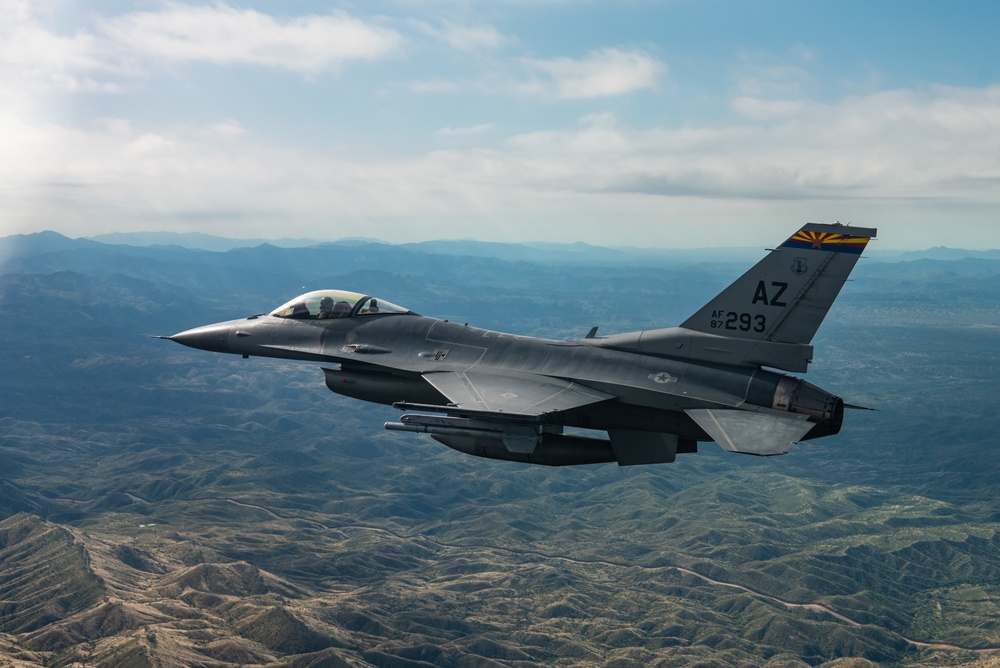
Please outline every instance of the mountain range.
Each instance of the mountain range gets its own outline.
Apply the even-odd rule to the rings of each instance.
[[[0,656],[17,666],[586,666],[731,666],[994,665],[1000,645],[1000,471],[996,456],[1000,403],[994,390],[1000,368],[1000,260],[988,253],[933,253],[863,259],[814,341],[817,355],[807,378],[875,411],[851,411],[839,436],[806,443],[781,458],[746,458],[708,446],[669,465],[623,468],[612,464],[554,469],[470,458],[422,437],[382,430],[399,413],[330,394],[318,365],[211,355],[147,337],[266,311],[310,288],[341,288],[378,296],[422,313],[518,334],[576,339],[596,324],[606,334],[677,324],[748,267],[747,250],[703,256],[609,249],[457,243],[396,245],[363,240],[292,248],[268,244],[216,250],[71,239],[51,233],[0,238],[0,464]]]

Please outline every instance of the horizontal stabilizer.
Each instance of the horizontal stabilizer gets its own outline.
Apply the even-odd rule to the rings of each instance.
[[[717,443],[725,450],[733,452],[766,456],[786,453],[813,428],[814,423],[808,421],[806,415],[790,413],[764,412],[757,412],[729,409],[688,409],[684,411]]]

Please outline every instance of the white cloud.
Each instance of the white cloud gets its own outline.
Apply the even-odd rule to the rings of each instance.
[[[729,105],[732,110],[745,117],[761,120],[774,120],[799,116],[812,106],[811,102],[804,100],[768,99],[746,96],[742,96],[732,99]]]
[[[790,65],[772,65],[746,69],[738,74],[737,89],[742,96],[753,97],[793,97],[802,95],[805,88],[812,79],[811,75],[804,69]]]
[[[458,82],[442,79],[434,78],[436,79],[428,79],[409,82],[405,87],[412,92],[417,93],[453,93],[460,90],[461,86]]]
[[[440,151],[366,159],[331,156],[309,146],[283,147],[264,142],[232,120],[201,127],[147,128],[111,117],[88,131],[0,115],[0,140],[6,159],[0,163],[0,181],[5,187],[0,214],[10,232],[54,226],[67,233],[150,228],[199,229],[226,234],[271,236],[280,224],[283,235],[325,237],[350,236],[363,224],[367,234],[395,240],[450,236],[520,239],[583,239],[598,243],[678,244],[678,221],[695,230],[697,221],[842,219],[859,224],[939,220],[957,207],[981,219],[1000,204],[1000,85],[983,89],[933,88],[921,91],[899,90],[846,98],[832,104],[804,101],[800,111],[698,126],[633,129],[608,114],[590,115],[572,129],[521,134],[494,148]],[[441,129],[440,136],[466,136],[484,142],[492,128],[485,126]],[[729,243],[755,243],[750,237],[733,237]]]
[[[114,42],[127,48],[130,52],[148,57],[179,61],[200,61],[218,64],[253,64],[303,72],[314,72],[332,68],[346,61],[379,59],[389,56],[403,40],[397,32],[367,23],[339,11],[326,17],[314,15],[283,20],[252,10],[240,9],[221,3],[210,6],[168,4],[164,10],[133,13],[105,20],[102,25],[104,33]]]
[[[450,136],[461,136],[476,135],[483,134],[495,128],[494,124],[488,123],[459,128],[445,127],[440,129],[435,132],[436,135],[445,137]]]
[[[542,94],[561,99],[578,99],[613,96],[628,93],[636,90],[656,88],[667,71],[667,65],[639,51],[623,51],[612,47],[590,52],[585,58],[577,60],[563,57],[545,60],[541,59],[522,59],[522,63],[533,79],[519,86],[523,93]]]
[[[224,137],[238,137],[247,133],[247,130],[237,121],[228,118],[228,120],[212,125],[209,129],[211,132]]]
[[[715,127],[639,130],[619,127],[602,116],[601,121],[575,131],[530,133],[509,142],[521,158],[526,181],[587,191],[612,190],[670,196],[737,197],[757,199],[805,199],[826,197],[919,200],[938,198],[957,200],[970,197],[1000,204],[1000,85],[984,89],[935,88],[925,91],[900,90],[846,98],[832,105],[805,101],[782,102],[741,98],[736,107],[754,110],[754,123],[733,122]],[[576,165],[568,172],[549,169],[553,165]]]
[[[751,51],[740,54],[733,71],[736,95],[741,97],[791,99],[806,96],[809,87],[816,84],[812,71],[816,58],[816,54],[803,44],[799,43],[793,45],[783,53],[767,51]]]
[[[414,22],[420,31],[447,44],[452,48],[461,52],[470,53],[486,50],[495,50],[505,45],[510,41],[493,26],[486,24],[458,24],[444,19],[438,27],[424,21]]]
[[[209,6],[194,6],[172,3],[157,11],[136,12],[99,20],[95,29],[78,28],[65,35],[47,26],[61,8],[16,0],[0,0],[0,95],[7,108],[33,106],[39,93],[121,93],[124,80],[139,75],[152,61],[207,62],[224,65],[242,63],[308,73],[336,68],[348,61],[386,58],[397,51],[403,38],[393,30],[370,24],[341,12],[323,16],[314,15],[281,20],[252,10],[241,10],[222,3]]]
[[[792,53],[800,60],[804,62],[811,62],[816,59],[816,55],[813,50],[804,44],[798,43],[792,47]]]
[[[0,92],[8,106],[12,98],[24,98],[35,93],[53,90],[60,91],[93,91],[116,92],[115,84],[103,83],[93,77],[123,70],[110,59],[106,45],[93,35],[81,30],[69,35],[56,34],[45,27],[35,14],[39,8],[31,3],[6,0],[0,4],[0,80]]]

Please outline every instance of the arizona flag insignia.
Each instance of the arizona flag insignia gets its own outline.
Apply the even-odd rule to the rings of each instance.
[[[810,231],[802,229],[781,245],[785,247],[859,254],[865,249],[870,237],[854,236],[846,234],[828,232]]]

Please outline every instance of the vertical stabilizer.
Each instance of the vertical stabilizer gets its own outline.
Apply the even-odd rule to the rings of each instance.
[[[682,324],[682,328],[734,338],[806,344],[810,342],[870,239],[876,235],[877,229],[844,226],[840,224],[809,223],[768,255]]]

